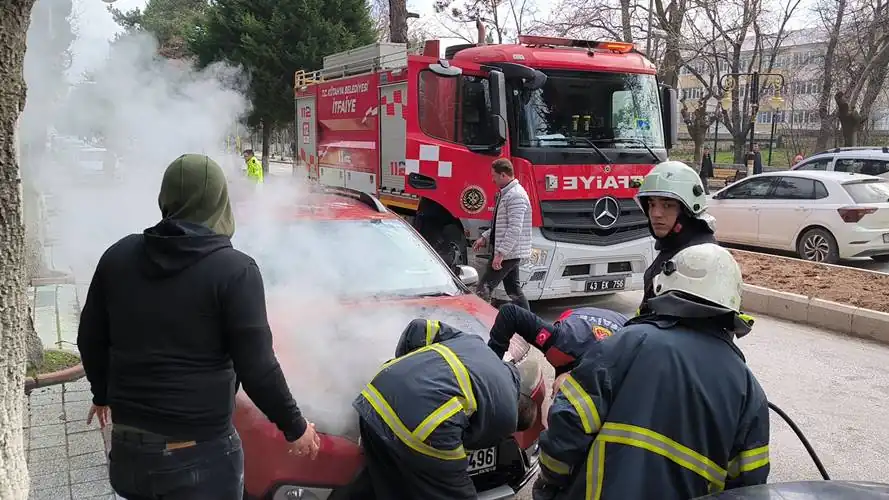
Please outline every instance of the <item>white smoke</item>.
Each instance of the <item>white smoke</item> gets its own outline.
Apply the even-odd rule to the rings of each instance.
[[[295,398],[306,415],[323,432],[354,437],[357,432],[357,416],[350,405],[383,362],[393,358],[400,333],[415,318],[438,319],[464,331],[488,336],[482,323],[458,309],[422,306],[403,301],[398,297],[440,292],[458,294],[459,290],[437,256],[399,220],[392,219],[379,221],[330,219],[347,198],[321,197],[311,194],[297,181],[290,183],[276,178],[264,186],[261,192],[237,205],[238,228],[234,239],[236,246],[256,258],[263,275],[277,354]]]
[[[55,244],[52,257],[54,268],[72,271],[79,280],[88,280],[101,253],[119,238],[153,225],[160,219],[157,197],[163,171],[170,162],[184,153],[204,153],[237,173],[242,161],[225,151],[226,142],[249,109],[249,104],[242,91],[243,79],[239,70],[223,64],[217,64],[200,71],[185,62],[167,60],[156,56],[157,42],[149,34],[128,35],[113,45],[106,61],[92,72],[91,83],[75,85],[52,122],[45,125],[57,131],[52,139],[51,154],[39,164],[24,167],[37,169],[39,186],[56,209],[51,225]],[[38,113],[39,109],[27,108],[26,113]]]
[[[264,276],[277,354],[297,403],[321,431],[355,436],[357,417],[350,405],[381,364],[393,356],[399,335],[412,318],[437,318],[465,331],[486,335],[484,325],[463,311],[379,302],[368,304],[367,297],[377,294],[460,293],[443,264],[410,230],[391,221],[331,224],[321,221],[334,207],[327,198],[319,208],[317,199],[297,177],[269,175],[259,191],[242,178],[243,160],[224,150],[226,141],[250,108],[242,90],[245,79],[238,69],[219,64],[201,71],[181,62],[156,58],[156,41],[148,35],[135,35],[114,44],[105,62],[93,71],[93,83],[71,94],[55,117],[37,103],[28,108],[29,116],[58,130],[53,154],[35,166],[40,186],[57,210],[51,223],[55,241],[52,258],[55,269],[70,270],[85,285],[91,278],[97,261],[107,247],[124,236],[154,225],[160,219],[157,197],[163,171],[171,161],[186,152],[207,154],[227,168],[236,219],[234,246],[255,257]],[[103,130],[105,143],[121,156],[112,176],[103,167],[104,152],[90,151],[81,139],[90,137]],[[85,47],[82,39],[76,47],[96,55],[101,49]],[[39,57],[32,62],[39,69]]]

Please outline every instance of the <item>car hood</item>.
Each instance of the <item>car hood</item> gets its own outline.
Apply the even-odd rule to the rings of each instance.
[[[468,294],[456,297],[427,298],[416,300],[376,301],[369,303],[314,303],[298,306],[281,297],[269,297],[269,312],[276,354],[294,397],[307,419],[315,423],[318,432],[357,440],[358,432],[357,414],[350,405],[364,387],[375,375],[381,364],[393,358],[396,345],[404,328],[415,318],[437,319],[464,332],[478,335],[486,340],[497,311],[475,295]],[[515,336],[509,352],[516,359],[524,358],[529,349],[528,343]]]
[[[889,496],[889,484],[883,484],[868,482],[830,481],[804,481],[802,482],[776,483],[729,490],[715,494],[701,497],[697,500],[862,500],[886,500]]]

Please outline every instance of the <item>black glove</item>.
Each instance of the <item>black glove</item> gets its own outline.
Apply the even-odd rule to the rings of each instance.
[[[532,488],[532,500],[554,500],[561,489],[559,487],[546,481],[542,475],[539,474]]]

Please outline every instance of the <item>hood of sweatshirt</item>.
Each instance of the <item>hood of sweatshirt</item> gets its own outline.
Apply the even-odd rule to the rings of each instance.
[[[216,251],[232,247],[230,239],[234,232],[235,225],[224,174],[218,164],[205,155],[185,154],[173,161],[165,171],[158,200],[163,219],[156,225],[143,231],[145,246],[145,260],[142,266],[143,272],[149,277],[162,278],[177,274]]]

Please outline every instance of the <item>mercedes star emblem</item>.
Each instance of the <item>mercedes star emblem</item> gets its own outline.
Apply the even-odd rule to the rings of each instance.
[[[610,228],[615,225],[620,215],[620,207],[618,201],[612,197],[603,197],[596,201],[593,210],[593,216],[594,220],[601,228],[606,229]]]

